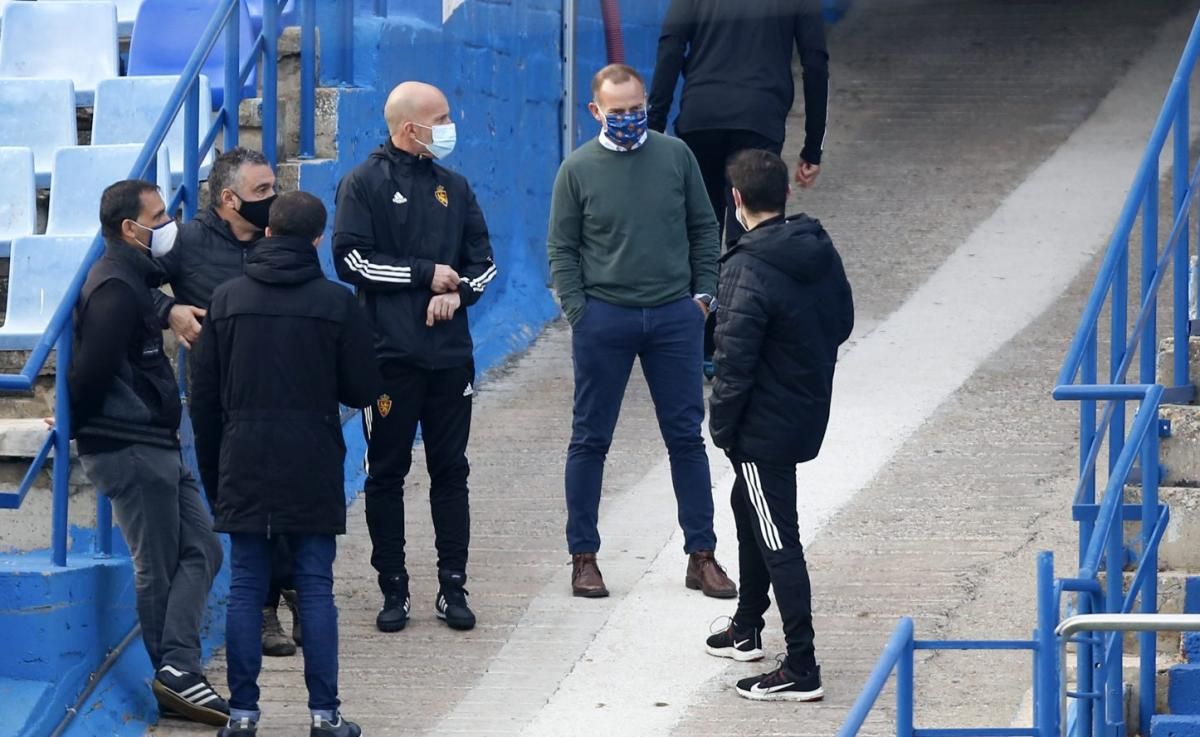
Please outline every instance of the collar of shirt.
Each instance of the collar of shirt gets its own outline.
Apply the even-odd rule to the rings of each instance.
[[[602,130],[598,137],[599,143],[605,148],[609,150],[621,153],[629,152],[637,149],[644,145],[648,138],[648,132],[644,133],[639,139],[635,145],[627,149],[620,146],[607,137]]]

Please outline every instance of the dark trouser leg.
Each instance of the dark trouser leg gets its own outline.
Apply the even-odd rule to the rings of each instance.
[[[796,673],[808,673],[815,665],[814,636],[811,601],[811,585],[803,549],[798,533],[795,466],[791,464],[776,465],[742,461],[742,471],[746,478],[747,499],[755,514],[753,529],[768,570],[783,623],[788,655],[788,667]]]
[[[332,535],[291,535],[290,542],[294,555],[294,575],[299,601],[299,611],[304,634],[304,670],[310,710],[336,711],[340,704],[338,697],[338,614],[333,595],[333,565],[336,555],[336,537]]]
[[[693,299],[687,298],[647,311],[648,334],[639,355],[655,408],[662,436],[667,446],[675,495],[677,499],[679,523],[685,534],[685,553],[715,549],[716,538],[713,526],[713,506],[710,471],[701,430],[704,414],[702,359],[703,313]]]
[[[278,608],[282,590],[294,590],[296,588],[292,579],[292,554],[286,536],[280,536],[272,537],[273,547],[271,578],[270,586],[264,604],[264,608],[274,609]]]
[[[708,196],[718,222],[718,233],[722,233],[726,222],[726,160],[728,155],[727,142],[729,131],[721,130],[695,131],[680,137],[692,152],[698,163]]]
[[[566,530],[569,549],[572,554],[598,552],[600,545],[598,518],[604,465],[642,331],[641,310],[616,306],[589,298],[585,311],[571,332],[575,382],[573,428],[565,469],[565,490],[568,516]]]
[[[762,555],[754,528],[757,523],[757,518],[749,500],[745,476],[740,464],[734,462],[736,477],[731,494],[731,502],[739,546],[739,598],[737,610],[733,618],[739,629],[752,627],[760,631],[764,628],[763,616],[770,606],[769,590],[771,581],[769,572]]]
[[[466,573],[470,535],[470,516],[468,482],[469,465],[466,453],[470,431],[475,376],[473,362],[460,368],[430,372],[420,418],[422,436],[430,478],[430,504],[435,535],[439,570]]]
[[[226,618],[227,662],[231,709],[257,711],[260,692],[257,680],[261,670],[262,656],[261,634],[262,628],[261,602],[269,585],[273,542],[264,535],[245,533],[230,534],[231,546],[231,586]]]
[[[384,391],[375,403],[363,411],[364,431],[368,441],[367,462],[367,480],[365,484],[366,516],[373,547],[371,561],[382,581],[391,576],[401,576],[406,584],[404,483],[411,466],[413,445],[425,388],[425,373],[387,361],[381,367]]]

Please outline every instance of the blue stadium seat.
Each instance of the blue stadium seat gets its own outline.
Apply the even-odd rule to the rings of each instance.
[[[138,11],[143,0],[115,0],[118,24],[118,31],[121,38],[128,38],[131,34]],[[0,0],[1,5],[5,0]],[[68,0],[74,2],[79,0]]]
[[[108,185],[127,178],[142,148],[139,144],[105,145],[79,146],[60,149],[56,155],[55,176],[52,182],[46,231],[47,235],[94,235],[99,228],[98,215],[101,194]],[[158,158],[156,171],[157,181],[161,183],[169,179],[168,154],[164,146]]]
[[[19,147],[0,147],[0,257],[8,257],[11,240],[15,237],[35,234],[37,216],[33,153],[31,149]]]
[[[30,350],[36,345],[63,297],[72,277],[80,267],[94,238],[94,234],[85,236],[26,236],[14,239],[11,246],[6,316],[0,331],[0,350]]]
[[[115,144],[144,143],[154,127],[179,79],[178,75],[177,76],[125,77],[101,81],[96,93],[92,132],[92,144]],[[171,187],[176,188],[182,183],[184,151],[184,115],[182,107],[164,141],[170,150]],[[211,94],[207,77],[200,75],[200,94],[199,136],[202,140],[212,123]],[[200,179],[206,179],[215,155],[211,148],[201,162]]]
[[[133,32],[128,59],[128,74],[132,76],[175,75],[181,73],[215,10],[218,0],[143,0]],[[201,70],[209,78],[214,109],[219,109],[224,100],[224,43],[222,35]],[[249,59],[252,45],[251,24],[245,2],[240,2],[239,43],[239,67],[244,66]],[[252,70],[242,94],[243,98],[255,95],[256,71]]]
[[[264,2],[276,2],[280,0],[246,0],[252,27],[252,38],[256,40],[261,33]],[[288,0],[280,14],[278,27],[280,31],[288,26],[299,25],[299,15],[296,0]]]
[[[71,3],[53,2],[13,2],[5,8],[3,25],[0,29],[0,77],[52,79],[68,79],[73,80],[77,106],[90,106],[96,85],[102,79],[119,76],[119,67],[116,8],[111,1],[77,0]]]
[[[67,80],[17,79],[0,79],[0,146],[18,146],[33,149],[37,187],[50,187],[55,152],[61,147],[77,145],[75,94],[72,83]]]

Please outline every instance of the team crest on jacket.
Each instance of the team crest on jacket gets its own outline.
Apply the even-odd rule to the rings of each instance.
[[[377,406],[380,416],[386,418],[390,412],[393,403],[389,395],[383,393],[377,400]]]
[[[435,199],[444,207],[448,207],[449,201],[447,192],[444,186],[438,185],[434,193]]]

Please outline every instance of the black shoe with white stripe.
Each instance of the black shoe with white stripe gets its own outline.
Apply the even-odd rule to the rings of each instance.
[[[256,737],[257,733],[257,723],[248,718],[244,718],[236,721],[230,719],[227,725],[218,731],[217,737]]]
[[[229,715],[229,705],[222,697],[218,695],[202,674],[184,672],[169,666],[163,666],[156,674],[152,689],[162,712],[169,712],[187,720],[219,727],[227,727]]]
[[[819,666],[815,666],[808,673],[798,674],[790,670],[782,661],[778,668],[772,672],[738,681],[736,688],[738,695],[751,700],[762,701],[786,701],[805,702],[822,700],[824,694],[821,682]]]
[[[377,616],[376,624],[379,631],[387,633],[398,632],[404,629],[408,622],[411,605],[411,601],[408,591],[402,592],[390,592],[385,594],[383,606]]]
[[[761,631],[751,626],[741,630],[732,619],[728,619],[727,626],[722,630],[716,632],[707,638],[705,649],[707,653],[716,657],[728,658],[741,662],[747,662],[760,660],[765,656],[762,648]]]
[[[436,602],[436,615],[450,627],[457,630],[472,630],[476,624],[476,617],[468,605],[467,600],[468,593],[463,587],[466,580],[466,573],[441,571],[439,575],[440,588]]]
[[[362,733],[361,728],[355,723],[344,719],[341,714],[337,713],[334,721],[328,721],[319,716],[314,716],[310,732],[310,737],[360,737]]]

